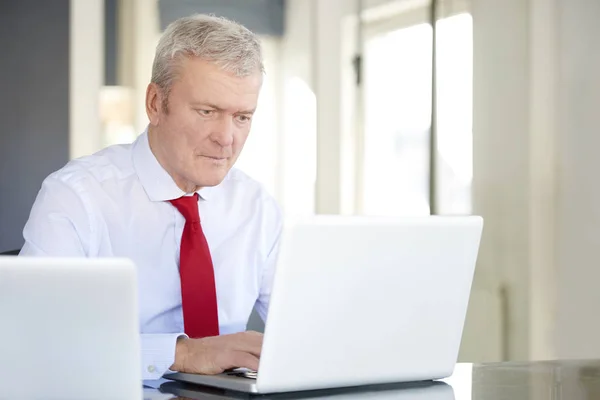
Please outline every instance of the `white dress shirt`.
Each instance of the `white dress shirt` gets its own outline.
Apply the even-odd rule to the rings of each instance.
[[[181,237],[185,221],[182,215],[167,201],[185,195],[159,163],[150,149],[146,132],[132,144],[111,146],[93,155],[74,160],[44,180],[24,230],[25,244],[20,255],[107,257],[129,257],[138,267],[139,310],[142,351],[142,379],[159,379],[173,363],[176,339],[184,332],[178,265]],[[220,333],[226,334],[244,331],[251,312],[255,306],[262,319],[266,318],[282,223],[281,213],[274,199],[256,182],[240,171],[233,168],[221,184],[199,190],[199,213],[214,263]]]

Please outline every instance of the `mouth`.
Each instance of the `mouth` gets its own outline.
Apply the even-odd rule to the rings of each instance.
[[[229,158],[227,157],[219,157],[202,155],[200,157],[204,158],[217,164],[222,164],[226,163]]]

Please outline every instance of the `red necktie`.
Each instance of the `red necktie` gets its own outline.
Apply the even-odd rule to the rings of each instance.
[[[198,208],[198,193],[193,196],[186,196],[170,201],[184,217],[186,221],[182,235],[180,253],[180,274],[184,325],[185,333],[191,338],[199,338],[219,335],[218,313],[214,273],[209,247],[201,226]]]

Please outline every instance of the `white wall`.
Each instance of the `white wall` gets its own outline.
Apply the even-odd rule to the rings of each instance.
[[[119,84],[130,88],[133,93],[133,100],[136,105],[132,123],[136,134],[141,133],[146,127],[148,123],[145,107],[145,96],[147,87],[150,81],[152,65],[155,50],[160,34],[158,8],[158,0],[119,0],[119,14],[118,29],[119,30],[117,76]]]
[[[502,308],[504,344],[502,358],[528,358],[529,304],[529,189],[530,181],[528,174],[530,153],[529,115],[529,6],[526,0],[473,0],[472,5],[474,43],[473,144],[474,159],[473,198],[474,213],[484,216],[485,225],[474,287],[478,287],[503,301]],[[485,342],[487,321],[470,319],[469,324],[477,326],[481,336],[478,340]],[[471,308],[479,306],[472,303]]]
[[[502,359],[544,359],[556,357],[555,331],[557,322],[555,312],[558,286],[555,250],[557,243],[557,164],[559,160],[556,145],[558,131],[556,125],[558,108],[556,101],[559,89],[557,62],[558,50],[557,42],[558,32],[556,2],[544,0],[508,0],[501,3],[493,0],[473,0],[474,42],[474,210],[485,217],[486,223],[475,285],[499,293],[502,313]]]
[[[600,188],[594,179],[600,166],[597,150],[600,146],[599,124],[600,84],[600,48],[596,39],[600,34],[600,3],[593,0],[560,1],[556,0],[473,0],[475,47],[474,108],[474,203],[476,211],[487,217],[478,270],[479,286],[491,282],[490,290],[507,289],[505,309],[506,357],[510,359],[585,358],[600,357],[600,318],[597,311],[600,300],[600,270],[597,266],[600,259]],[[494,289],[494,281],[501,286]]]
[[[558,211],[559,215],[557,234],[558,279],[556,335],[557,355],[561,357],[600,358],[600,261],[600,183],[598,179],[600,168],[600,48],[600,2],[593,0],[570,0],[558,2],[560,35],[560,67],[558,100],[559,108],[559,164],[558,185],[560,189],[558,197]]]
[[[531,92],[530,103],[530,175],[531,184],[529,189],[530,199],[530,236],[529,308],[530,318],[529,341],[529,358],[534,359],[556,358],[556,350],[554,334],[556,320],[557,264],[556,260],[557,198],[558,184],[557,180],[558,166],[557,140],[558,134],[557,121],[558,111],[557,104],[558,82],[558,10],[556,1],[540,0],[532,0],[530,18],[530,88]]]
[[[315,207],[316,149],[316,102],[313,60],[314,39],[313,30],[313,1],[303,0],[287,0],[286,5],[285,36],[281,42],[280,78],[280,92],[282,108],[280,115],[280,168],[281,204],[287,216],[313,214]]]
[[[100,90],[104,83],[104,2],[100,0],[92,0],[84,1],[70,0],[70,82],[69,86],[70,108],[69,112],[70,124],[70,158],[76,158],[96,152],[101,149],[101,124],[99,112]]]

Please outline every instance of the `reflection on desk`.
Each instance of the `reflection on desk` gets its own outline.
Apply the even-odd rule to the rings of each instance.
[[[290,393],[259,396],[208,388],[175,382],[167,382],[160,387],[163,394],[156,392],[156,396],[144,396],[149,400],[198,399],[272,399],[332,399],[337,400],[354,399],[368,399],[381,400],[386,399],[451,400],[600,400],[600,360],[582,360],[580,361],[562,361],[480,364],[458,364],[452,377],[441,382],[383,385],[365,387]]]
[[[263,395],[253,395],[245,393],[206,388],[184,383],[169,382],[161,385],[160,390],[164,393],[170,393],[174,395],[173,399],[208,400],[227,399],[257,399],[274,400],[321,399],[344,400],[369,399],[378,400],[454,400],[454,394],[451,386],[443,382],[425,382],[405,384],[393,384],[366,386],[358,388],[351,388],[324,390]]]

